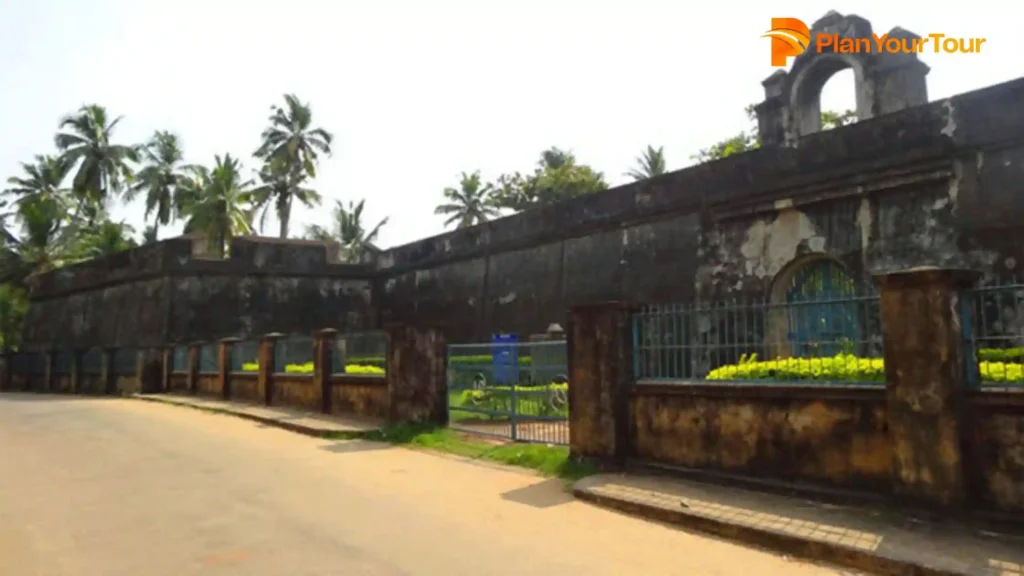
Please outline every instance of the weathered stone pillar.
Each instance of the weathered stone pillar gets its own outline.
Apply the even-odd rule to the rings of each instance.
[[[158,392],[162,393],[166,393],[170,391],[171,383],[171,376],[173,372],[173,368],[174,346],[164,347],[161,351],[161,378]]]
[[[881,291],[881,322],[884,342],[888,427],[893,449],[893,491],[901,496],[929,504],[951,507],[963,505],[968,493],[962,448],[965,377],[959,291],[969,286],[979,275],[975,272],[951,269],[920,268],[877,276]]]
[[[258,355],[258,388],[263,391],[265,405],[269,406],[272,404],[274,392],[274,381],[273,376],[275,369],[275,351],[276,341],[284,336],[280,333],[269,333],[262,337],[259,344]]]
[[[116,385],[115,376],[113,373],[113,358],[116,348],[101,348],[101,362],[100,379],[103,395],[113,395],[116,391]]]
[[[198,394],[198,376],[199,368],[201,343],[193,343],[188,345],[187,354],[187,365],[186,369],[187,375],[187,383],[188,393],[194,395]]]
[[[572,307],[566,330],[568,353],[569,385],[570,452],[575,456],[592,458],[624,464],[631,448],[629,420],[629,395],[632,384],[632,338],[630,332],[632,308],[624,303],[612,302]]]
[[[234,337],[222,338],[218,343],[218,376],[221,389],[221,395],[224,400],[229,400],[231,397],[231,380],[230,376],[231,368],[231,349],[233,344],[240,340]]]
[[[314,386],[318,389],[321,400],[321,411],[327,415],[331,412],[331,390],[330,377],[332,370],[332,351],[337,333],[334,328],[320,329],[314,333],[314,371],[313,378]]]
[[[44,374],[42,383],[37,389],[38,392],[48,393],[51,392],[58,391],[54,381],[54,367],[56,351],[51,349],[43,352],[42,353],[44,361]]]
[[[390,326],[387,330],[389,339],[388,346],[386,376],[389,400],[388,422],[392,423],[445,424],[447,420],[446,340],[442,332],[436,329],[399,324]]]
[[[161,364],[164,357],[164,350],[153,348],[139,348],[137,352],[136,379],[139,393],[152,393],[162,391],[164,370]]]
[[[8,350],[4,350],[0,356],[0,391],[4,391],[11,390],[11,364],[13,356],[13,353]]]
[[[77,348],[71,349],[70,385],[72,394],[79,394],[81,389],[81,383],[83,367],[82,363],[83,354],[83,350]]]

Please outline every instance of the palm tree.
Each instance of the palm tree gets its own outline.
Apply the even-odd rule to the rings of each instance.
[[[179,183],[183,177],[182,170],[183,155],[179,139],[176,134],[165,131],[157,131],[141,149],[143,166],[135,176],[135,184],[125,193],[125,200],[131,202],[138,193],[145,193],[145,218],[149,218],[155,211],[154,226],[154,235],[161,225],[168,225],[175,219],[174,200]]]
[[[203,233],[207,235],[209,245],[219,257],[224,257],[225,247],[232,237],[250,233],[253,215],[251,181],[243,180],[241,174],[241,163],[229,154],[215,157],[215,165],[213,169],[201,166],[188,166],[188,177],[181,182],[181,191],[176,202],[182,214],[187,217],[185,233]]]
[[[319,193],[312,189],[303,186],[308,176],[301,166],[278,160],[271,160],[264,165],[259,175],[262,184],[252,192],[256,209],[261,209],[260,229],[269,208],[272,204],[279,220],[279,238],[288,238],[292,202],[296,199],[304,205],[311,208],[320,204],[322,199]]]
[[[159,241],[157,225],[151,225],[145,227],[143,231],[141,243],[142,245],[155,243]]]
[[[17,197],[16,202],[43,200],[54,200],[63,203],[67,200],[68,193],[61,186],[67,174],[67,166],[60,157],[37,155],[34,159],[34,163],[22,163],[21,165],[26,177],[10,177],[7,182],[13,186],[3,193]]]
[[[458,221],[457,228],[464,228],[485,222],[499,214],[498,210],[491,204],[492,184],[483,184],[479,170],[471,174],[461,173],[459,188],[444,188],[443,193],[444,197],[448,202],[435,207],[435,214],[450,216],[444,223],[445,228]]]
[[[106,109],[99,105],[94,104],[81,107],[77,114],[64,117],[60,123],[60,131],[55,138],[55,142],[62,155],[62,159],[69,169],[77,165],[73,181],[72,189],[78,201],[78,209],[85,213],[90,224],[96,221],[104,209],[107,202],[121,193],[123,183],[132,181],[133,177],[128,163],[138,161],[137,147],[113,144],[111,140],[115,129],[122,117],[109,121]]]
[[[29,198],[17,204],[15,216],[20,225],[19,234],[15,235],[5,228],[3,245],[0,249],[0,282],[13,284],[18,287],[24,287],[26,279],[31,275],[51,270],[61,265],[67,252],[67,240],[70,236],[65,228],[66,218],[66,209],[56,198]]]
[[[341,201],[336,201],[332,214],[332,229],[326,229],[317,225],[308,226],[306,237],[311,239],[340,244],[342,261],[354,263],[361,261],[367,250],[371,248],[381,229],[388,222],[389,218],[384,218],[368,231],[363,227],[362,218],[365,203],[365,199],[356,203],[350,202],[347,208]]]
[[[320,154],[330,155],[333,135],[322,128],[312,128],[312,112],[309,104],[301,102],[295,94],[285,94],[285,107],[272,105],[269,120],[270,125],[261,135],[262,144],[253,155],[264,161],[280,160],[288,164],[301,166],[308,176],[316,177],[316,165]]]
[[[636,158],[636,166],[625,174],[637,181],[643,180],[667,173],[663,147],[655,148],[649,145],[642,155]]]

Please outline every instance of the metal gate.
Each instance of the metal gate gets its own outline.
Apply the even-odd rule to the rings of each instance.
[[[448,347],[448,371],[447,375],[449,427],[460,431],[501,437],[517,441],[557,444],[569,444],[567,347],[564,340],[521,343],[510,336],[496,336],[492,343],[454,344]]]

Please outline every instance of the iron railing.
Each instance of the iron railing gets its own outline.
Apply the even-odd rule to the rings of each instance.
[[[1024,284],[1016,279],[1005,280],[997,279],[961,293],[962,331],[964,337],[966,380],[969,387],[1024,387]]]
[[[878,295],[868,294],[830,298],[792,297],[785,303],[751,303],[727,302],[648,306],[633,315],[634,377],[639,381],[711,381],[765,383],[773,382],[854,385],[878,385],[884,382],[882,339]]]
[[[188,346],[175,346],[171,355],[171,371],[175,373],[188,373]]]
[[[312,337],[301,334],[294,334],[289,337],[276,341],[274,351],[274,373],[286,373],[304,375],[309,375],[313,374],[314,341]]]
[[[230,372],[237,373],[257,373],[258,369],[259,342],[254,340],[242,340],[234,343],[230,349]]]
[[[366,331],[338,335],[331,350],[331,369],[333,374],[343,374],[377,376],[384,375],[386,371],[386,364],[388,339],[386,331]]]
[[[215,374],[219,373],[219,353],[217,344],[202,344],[199,350],[199,360],[198,373]]]
[[[449,426],[460,431],[504,437],[516,441],[569,444],[567,350],[565,341],[526,342],[505,342],[449,345],[448,350],[448,406]]]

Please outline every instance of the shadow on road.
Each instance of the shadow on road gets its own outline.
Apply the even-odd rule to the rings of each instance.
[[[343,440],[321,447],[321,449],[330,452],[339,454],[360,452],[380,450],[385,450],[393,447],[384,443],[361,440]]]
[[[0,393],[0,402],[32,402],[39,403],[59,401],[96,401],[111,397],[107,396],[89,396],[51,393],[53,394],[22,392],[5,391]]]
[[[567,489],[563,480],[557,478],[553,478],[529,486],[509,491],[501,494],[501,499],[538,508],[548,508],[568,503],[574,500],[572,495]]]

